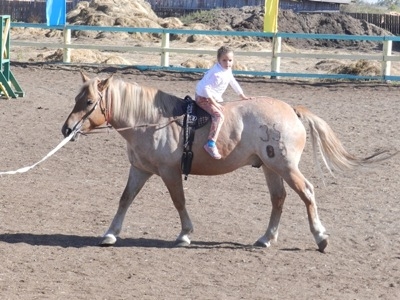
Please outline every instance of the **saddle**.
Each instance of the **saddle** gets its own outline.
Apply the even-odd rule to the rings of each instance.
[[[183,147],[183,152],[181,160],[181,168],[182,172],[185,176],[186,181],[191,170],[192,161],[194,156],[192,149],[192,144],[194,140],[195,130],[200,128],[207,124],[211,118],[210,114],[198,106],[194,100],[190,96],[186,96],[184,99],[183,105],[177,108],[176,109],[174,115],[184,115],[183,121],[177,123],[184,128],[183,135],[184,140]]]

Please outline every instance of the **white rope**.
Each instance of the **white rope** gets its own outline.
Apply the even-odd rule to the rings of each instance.
[[[73,132],[63,140],[51,151],[44,157],[41,160],[30,166],[24,167],[14,171],[10,171],[0,172],[0,175],[11,175],[19,173],[23,173],[28,171],[33,168],[40,163],[44,161],[55,153],[67,143],[70,141],[75,134],[75,132]]]

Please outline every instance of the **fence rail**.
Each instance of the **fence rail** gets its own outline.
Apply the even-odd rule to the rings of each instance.
[[[48,26],[44,24],[12,23],[10,27],[20,27],[64,30],[64,39],[62,43],[44,43],[25,41],[11,40],[12,46],[33,47],[63,48],[63,63],[71,63],[71,49],[87,49],[110,50],[132,52],[155,52],[161,55],[160,65],[139,65],[133,66],[140,69],[164,70],[186,72],[204,72],[206,69],[170,66],[169,61],[170,53],[185,53],[208,54],[215,52],[209,50],[185,48],[170,48],[170,34],[196,35],[225,36],[258,37],[273,39],[273,51],[237,51],[235,55],[252,56],[257,56],[261,58],[260,62],[269,57],[272,71],[233,71],[237,74],[260,76],[270,76],[274,78],[283,77],[314,78],[345,79],[388,80],[400,81],[400,76],[391,76],[391,61],[400,61],[400,56],[392,55],[392,43],[400,41],[400,37],[392,36],[365,36],[317,34],[277,33],[250,32],[224,31],[190,30],[155,28],[114,27],[69,25],[63,26]],[[280,72],[281,59],[288,58],[309,58],[345,60],[373,60],[381,62],[381,74],[377,76],[363,76],[347,74],[292,73]],[[283,52],[281,46],[282,39],[311,39],[367,41],[382,43],[382,51],[375,54],[360,54],[354,55],[319,53],[303,53]],[[82,31],[145,33],[161,34],[162,38],[161,46],[155,47],[149,47],[102,45],[71,44],[71,30]]]

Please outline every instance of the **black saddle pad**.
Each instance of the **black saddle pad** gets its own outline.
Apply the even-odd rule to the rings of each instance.
[[[194,100],[190,96],[186,96],[183,102],[178,105],[174,109],[174,116],[181,116],[187,114],[187,118],[184,118],[189,121],[190,126],[194,127],[196,129],[200,128],[206,124],[211,118],[210,114],[198,106]],[[184,126],[184,120],[177,122],[182,126]]]

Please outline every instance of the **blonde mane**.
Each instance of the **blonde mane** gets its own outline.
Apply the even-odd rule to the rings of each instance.
[[[116,122],[122,121],[127,122],[132,126],[147,124],[153,124],[159,122],[161,118],[168,118],[173,117],[173,111],[177,102],[182,101],[181,99],[177,97],[159,90],[155,88],[142,86],[136,83],[129,83],[120,79],[112,78],[109,84],[106,99],[109,108],[111,105],[111,118]]]

